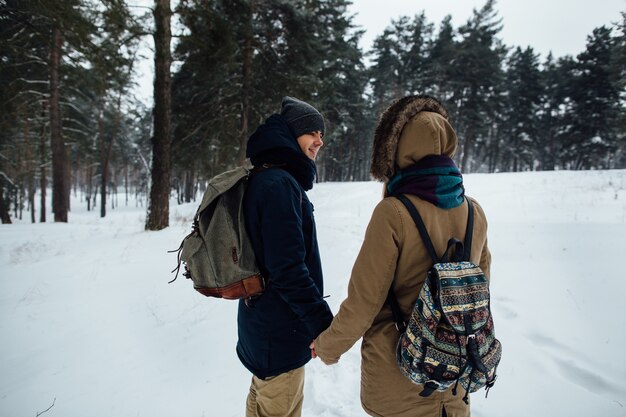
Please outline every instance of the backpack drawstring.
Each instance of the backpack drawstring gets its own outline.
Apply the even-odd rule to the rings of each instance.
[[[469,395],[472,382],[472,377],[474,373],[475,369],[473,366],[468,377],[468,384],[465,395],[463,398],[463,401],[467,404],[469,404]]]
[[[452,394],[456,396],[457,392],[457,388],[461,377],[464,372],[467,365],[467,362],[465,366],[461,369],[459,365],[459,373],[455,383],[452,389]],[[462,345],[460,339],[459,334],[455,332],[456,339],[459,350],[459,357],[461,361],[462,359]]]
[[[177,272],[176,273],[175,278],[168,282],[168,284],[169,284],[173,283],[177,278],[178,274],[179,274],[182,261],[181,256],[184,240],[182,241],[178,249],[174,250],[167,251],[167,253],[172,253],[177,252],[177,267],[172,270],[171,273]]]
[[[486,391],[485,398],[487,398],[489,391],[494,385],[497,377],[498,376],[494,374],[493,378],[491,378],[488,382],[487,380],[485,391]]]
[[[182,251],[184,243],[187,238],[193,234],[198,232],[199,226],[198,219],[197,214],[192,225],[192,230],[182,241],[178,249],[174,250],[167,251],[167,253],[172,253],[177,252],[177,267],[172,270],[171,273],[176,272],[175,278],[168,282],[168,285],[172,283],[177,279],[180,269],[182,262]]]
[[[452,393],[455,397],[457,393],[457,387],[459,383],[460,375],[456,380],[456,381],[453,387],[452,392]]]

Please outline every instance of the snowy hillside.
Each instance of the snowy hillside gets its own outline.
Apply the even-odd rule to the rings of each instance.
[[[145,208],[119,207],[102,220],[76,199],[68,224],[31,224],[25,221],[0,227],[0,417],[34,416],[54,404],[44,417],[162,417],[243,416],[250,375],[239,363],[234,350],[236,339],[236,302],[204,298],[183,278],[168,286],[176,256],[169,253],[187,233],[196,204],[172,205],[171,228],[158,232],[143,232]],[[485,400],[483,391],[472,395],[473,417],[531,416],[626,416],[626,305],[626,273],[623,266],[626,243],[626,171],[475,174],[465,176],[467,193],[480,201],[490,221],[489,243],[492,254],[492,300],[497,334],[504,346],[497,384]],[[346,283],[372,210],[382,194],[379,183],[317,183],[309,195],[314,204],[329,302],[335,312],[346,293]],[[359,398],[359,348],[358,343],[336,366],[327,367],[317,360],[307,365],[304,416],[363,416]]]

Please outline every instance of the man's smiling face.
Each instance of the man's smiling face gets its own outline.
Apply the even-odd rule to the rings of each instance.
[[[323,146],[322,135],[321,131],[316,131],[308,133],[302,135],[297,138],[297,141],[303,153],[312,160],[315,161],[319,149]]]

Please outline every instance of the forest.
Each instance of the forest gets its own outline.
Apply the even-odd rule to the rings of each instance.
[[[170,198],[180,203],[194,201],[211,177],[244,161],[247,139],[267,116],[278,111],[282,96],[291,95],[310,102],[324,114],[327,127],[324,147],[317,161],[319,181],[369,181],[370,151],[377,117],[393,100],[411,94],[427,94],[439,98],[447,108],[461,144],[455,159],[464,173],[626,168],[626,12],[588,34],[585,49],[575,56],[542,56],[530,46],[506,45],[500,36],[503,26],[495,0],[488,0],[463,24],[455,28],[449,15],[440,22],[429,22],[423,11],[393,19],[382,33],[378,34],[371,49],[363,52],[358,43],[365,30],[355,25],[346,0],[179,0],[174,7],[170,0],[156,0],[148,7],[129,0],[0,0],[0,214],[3,224],[26,215],[33,222],[69,222],[70,194],[78,195],[89,210],[98,210],[101,217],[120,204],[146,205],[146,230],[159,230],[168,226]],[[143,53],[154,59],[153,103],[149,107],[135,96],[137,63]],[[153,42],[154,48],[146,52],[146,38]]]

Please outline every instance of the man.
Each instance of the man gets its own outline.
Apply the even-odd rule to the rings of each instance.
[[[254,299],[240,302],[238,316],[238,335],[237,352],[241,361],[253,374],[246,407],[246,417],[300,416],[303,402],[304,365],[311,359],[309,345],[332,321],[332,314],[323,297],[323,279],[312,206],[305,193],[312,188],[316,175],[315,159],[321,146],[325,128],[322,115],[311,105],[291,97],[284,97],[281,112],[270,116],[248,140],[247,154],[255,168],[248,185],[244,202],[246,225],[260,269],[266,281],[266,292]]]

